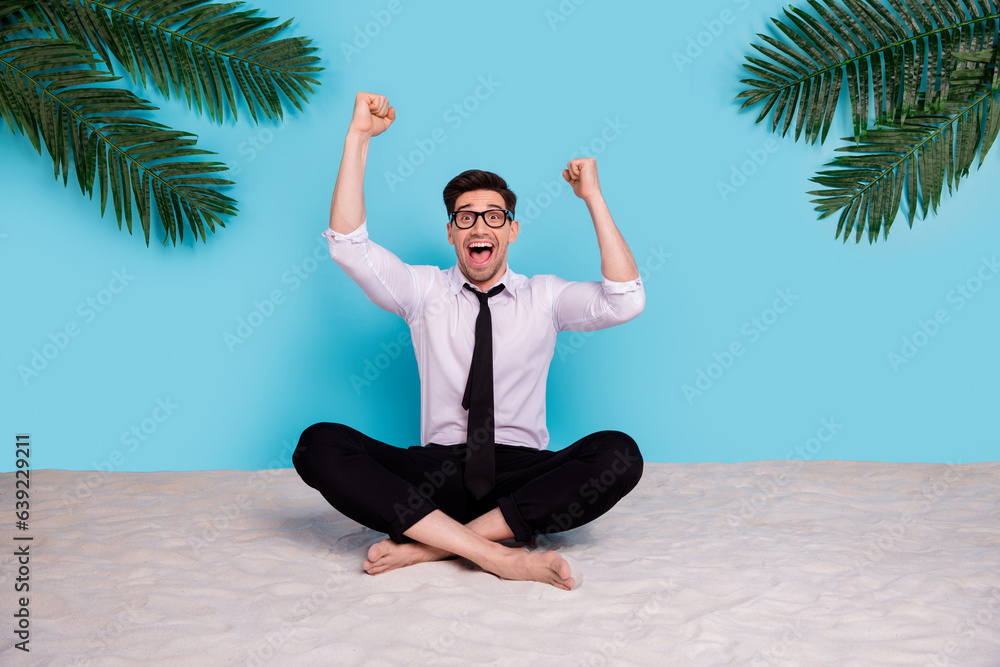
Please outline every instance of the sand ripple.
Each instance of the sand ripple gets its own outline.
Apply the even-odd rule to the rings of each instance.
[[[33,472],[31,588],[32,653],[15,652],[9,632],[0,637],[0,662],[9,664],[178,665],[527,665],[1000,665],[1000,464],[939,465],[828,461],[807,463],[782,461],[733,464],[647,464],[643,482],[612,513],[576,531],[540,538],[538,548],[556,549],[572,557],[585,572],[585,584],[568,593],[539,584],[503,581],[462,560],[425,564],[371,578],[360,569],[368,546],[383,537],[340,516],[289,470],[267,472],[101,473],[43,470]],[[13,560],[0,558],[3,614],[10,614]],[[0,474],[0,506],[10,507],[11,474]],[[99,482],[86,500],[73,495],[88,474]]]

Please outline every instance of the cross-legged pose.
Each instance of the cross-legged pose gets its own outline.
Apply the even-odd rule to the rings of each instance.
[[[393,123],[396,111],[381,94],[358,93],[332,200],[328,238],[332,257],[377,306],[403,317],[410,328],[421,385],[421,444],[403,448],[379,442],[343,424],[322,422],[304,430],[292,459],[301,478],[344,515],[389,537],[369,547],[363,569],[373,575],[416,563],[461,556],[503,579],[541,581],[569,591],[576,585],[568,562],[555,551],[539,552],[501,542],[529,543],[533,536],[571,529],[601,516],[633,489],[641,477],[643,461],[634,439],[619,431],[594,432],[561,451],[548,451],[545,400],[547,374],[559,330],[590,331],[620,324],[641,314],[646,300],[636,264],[603,199],[594,158],[571,160],[562,175],[590,212],[600,252],[602,281],[571,282],[548,274],[526,278],[507,267],[508,245],[518,237],[514,194],[500,176],[479,170],[465,171],[444,188],[448,242],[456,248],[457,264],[450,268],[409,265],[368,238],[363,182],[369,142]]]

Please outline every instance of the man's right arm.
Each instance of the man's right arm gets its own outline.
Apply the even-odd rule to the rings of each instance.
[[[344,151],[332,199],[329,229],[322,234],[328,238],[332,258],[364,292],[369,299],[381,308],[399,315],[409,322],[419,298],[418,276],[416,271],[389,251],[368,240],[363,188],[366,158],[370,139],[385,131],[395,118],[395,112],[384,96],[361,92],[356,95],[354,113],[345,141]]]
[[[332,198],[329,227],[334,233],[347,234],[355,230],[365,221],[364,180],[367,153],[370,140],[385,131],[395,119],[395,110],[383,95],[359,92],[356,97],[353,115],[345,140],[344,151]]]

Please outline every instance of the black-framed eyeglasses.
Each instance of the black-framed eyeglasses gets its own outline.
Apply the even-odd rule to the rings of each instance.
[[[474,226],[481,215],[486,225],[492,228],[502,228],[509,218],[513,219],[513,215],[510,211],[497,209],[491,209],[486,211],[480,212],[462,210],[452,213],[450,220],[458,229],[468,229]]]

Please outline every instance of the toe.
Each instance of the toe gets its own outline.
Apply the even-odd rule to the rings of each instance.
[[[383,541],[373,544],[368,551],[368,560],[372,562],[378,561],[387,552],[385,539]]]

